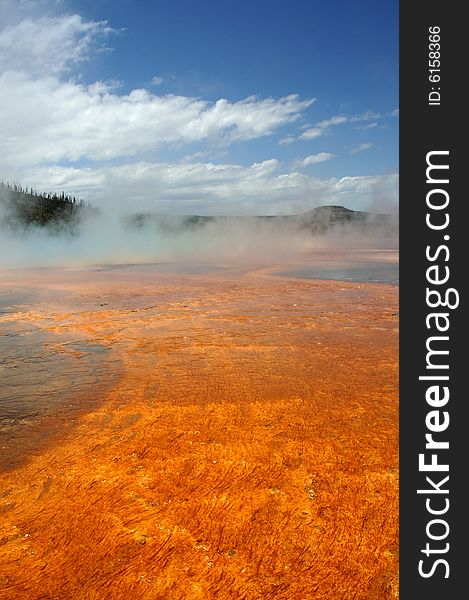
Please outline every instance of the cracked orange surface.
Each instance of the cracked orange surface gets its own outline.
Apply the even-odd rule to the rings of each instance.
[[[277,599],[389,599],[397,597],[398,547],[398,292],[396,286],[280,278],[261,271],[179,276],[154,272],[89,272],[79,270],[30,275],[23,286],[46,288],[51,296],[62,294],[66,301],[44,301],[14,314],[15,323],[34,326],[48,336],[51,352],[63,352],[64,361],[86,360],[83,377],[97,376],[99,381],[73,390],[68,411],[65,404],[28,427],[24,422],[3,432],[4,470],[0,484],[0,597],[7,599]],[[79,347],[63,340],[84,340],[108,351],[100,361]],[[13,287],[20,281],[12,275],[3,285]]]

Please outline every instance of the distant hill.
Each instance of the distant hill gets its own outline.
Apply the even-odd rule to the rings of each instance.
[[[397,218],[387,214],[373,213],[361,211],[355,211],[341,206],[331,205],[329,206],[320,206],[298,216],[300,227],[308,229],[314,232],[322,232],[334,227],[341,226],[351,226],[357,229],[375,229],[379,228],[390,229],[397,227]]]
[[[31,189],[23,188],[18,184],[11,185],[0,181],[0,226],[11,228],[26,227],[32,225],[40,226],[73,227],[79,220],[84,211],[91,209],[90,205],[86,204],[81,200],[69,195],[52,193],[39,193]]]
[[[330,205],[317,207],[307,212],[295,215],[236,216],[168,215],[163,215],[151,213],[141,213],[128,216],[125,220],[129,226],[138,228],[150,225],[154,225],[165,231],[181,232],[185,230],[193,230],[215,222],[223,225],[252,224],[267,222],[275,227],[297,230],[308,230],[312,233],[324,233],[335,228],[348,227],[354,230],[369,231],[382,231],[387,234],[397,233],[397,218],[387,214],[372,213],[361,211],[355,211],[341,206]]]

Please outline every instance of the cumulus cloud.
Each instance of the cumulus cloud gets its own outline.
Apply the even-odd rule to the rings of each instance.
[[[306,129],[296,138],[291,136],[288,143],[295,141],[295,139],[302,140],[309,140],[314,139],[320,137],[329,133],[330,127],[342,124],[348,122],[349,118],[343,115],[335,115],[328,119],[317,122],[314,127],[310,127]]]
[[[151,80],[151,84],[157,86],[162,84],[164,80],[162,77],[158,76],[154,76]]]
[[[33,77],[59,74],[72,68],[82,61],[88,58],[91,50],[97,46],[97,40],[107,35],[113,31],[105,22],[84,21],[80,15],[68,15],[60,17],[43,17],[35,20],[25,19],[14,25],[9,25],[0,31],[0,70],[5,71],[12,70],[24,72]]]
[[[279,140],[279,144],[282,145],[287,145],[293,143],[296,139],[296,137],[290,134],[285,137]]]
[[[157,148],[163,144],[187,143],[206,140],[230,142],[257,138],[271,134],[278,128],[297,119],[300,112],[310,103],[292,95],[279,99],[250,97],[233,103],[223,98],[213,103],[199,99],[175,95],[157,96],[144,89],[135,89],[125,95],[112,94],[106,86],[87,86],[70,81],[62,82],[53,77],[31,79],[18,71],[9,71],[0,75],[0,104],[2,108],[0,127],[3,134],[0,143],[0,153],[7,161],[25,161],[33,163],[83,159],[102,160],[132,155]]]
[[[118,207],[121,212],[150,211],[167,213],[212,214],[292,214],[305,211],[319,205],[338,204],[361,210],[374,210],[377,205],[382,212],[396,212],[398,195],[398,176],[394,174],[379,176],[364,176],[322,179],[296,171],[286,171],[278,160],[271,159],[246,166],[230,163],[176,163],[139,161],[116,166],[102,165],[90,167],[35,167],[24,180],[24,184],[46,189],[51,186],[55,189],[64,189],[81,196],[98,206]]]
[[[60,4],[61,0],[1,0],[0,5],[0,26],[3,26],[7,23],[11,25],[16,23],[26,18],[39,17],[44,15],[44,11],[50,6],[55,7]]]
[[[344,123],[348,121],[348,118],[342,115],[337,115],[339,116],[334,116],[328,119],[318,122],[316,125],[317,128],[325,129],[326,128],[334,125],[338,125]]]
[[[301,135],[300,138],[309,140],[312,139],[322,136],[324,133],[324,129],[316,127],[312,128],[310,128],[305,130]]]
[[[353,148],[350,150],[350,154],[354,155],[355,154],[365,151],[371,148],[374,145],[371,143],[362,143],[357,146]]]
[[[289,135],[279,141],[279,144],[289,144],[297,140],[310,140],[329,134],[331,127],[347,123],[362,122],[376,120],[373,123],[361,126],[360,129],[370,129],[379,125],[376,121],[384,117],[378,113],[372,111],[368,111],[364,113],[351,116],[341,115],[335,115],[327,119],[318,122],[312,127],[307,126],[303,132],[298,136]],[[395,110],[385,116],[398,116],[398,109]]]
[[[367,112],[350,117],[350,121],[352,122],[363,121],[369,121],[378,120],[382,118],[382,117],[383,116],[376,112],[372,111],[367,111]]]
[[[358,126],[357,129],[367,131],[365,130],[375,129],[379,126],[378,122],[372,122],[365,125]]]
[[[334,155],[330,153],[326,152],[322,152],[315,154],[306,156],[304,159],[295,162],[295,167],[299,168],[300,167],[305,167],[326,161],[334,157]]]

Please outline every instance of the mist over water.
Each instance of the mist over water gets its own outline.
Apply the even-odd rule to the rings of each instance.
[[[34,225],[9,227],[0,227],[0,268],[51,267],[83,267],[104,264],[121,264],[179,262],[232,262],[250,260],[280,262],[293,259],[295,255],[319,248],[367,247],[382,248],[397,248],[397,235],[393,229],[364,224],[358,230],[356,224],[340,224],[329,227],[323,232],[315,232],[305,226],[300,217],[283,218],[223,217],[192,219],[182,216],[167,216],[147,215],[139,221],[120,208],[107,204],[97,212],[85,213],[75,227],[43,226]],[[0,224],[5,214],[5,202],[0,202]]]

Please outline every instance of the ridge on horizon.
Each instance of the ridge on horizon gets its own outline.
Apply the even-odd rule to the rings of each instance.
[[[250,222],[267,221],[282,224],[294,225],[300,229],[310,229],[314,232],[321,232],[338,225],[373,226],[386,226],[395,225],[393,215],[386,213],[375,213],[350,209],[341,205],[330,204],[317,206],[301,213],[292,214],[262,215],[217,215],[161,213],[156,211],[128,212],[122,215],[124,223],[129,226],[139,228],[150,222],[156,223],[164,229],[169,230],[199,227],[212,222]],[[4,195],[0,198],[4,211],[0,225],[9,227],[26,226],[53,226],[66,224],[74,228],[80,221],[84,215],[98,215],[101,209],[64,193],[40,193],[32,189],[23,188],[18,184],[10,185],[1,181],[0,188]]]

